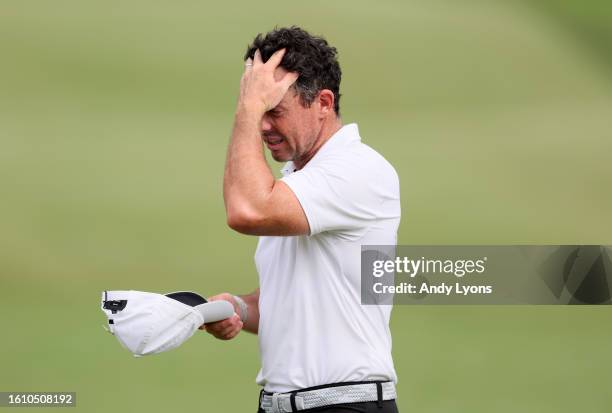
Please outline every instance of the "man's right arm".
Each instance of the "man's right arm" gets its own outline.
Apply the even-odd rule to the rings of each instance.
[[[254,293],[238,296],[243,300],[246,305],[246,314],[244,314],[245,321],[241,320],[240,316],[243,312],[239,304],[232,294],[228,293],[219,294],[208,298],[208,301],[213,301],[224,300],[230,302],[234,307],[235,312],[233,316],[224,320],[205,324],[199,328],[204,330],[219,339],[226,340],[234,338],[241,330],[245,330],[254,334],[258,334],[259,316],[259,308],[258,304],[259,298],[259,288],[253,292]]]

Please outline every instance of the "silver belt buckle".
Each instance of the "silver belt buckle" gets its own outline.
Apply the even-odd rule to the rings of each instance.
[[[272,396],[272,413],[288,413],[292,412],[290,394],[274,393]]]

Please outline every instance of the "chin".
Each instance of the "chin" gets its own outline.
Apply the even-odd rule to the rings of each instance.
[[[291,157],[286,154],[276,154],[273,152],[271,152],[271,155],[274,160],[278,162],[286,162],[291,160]]]

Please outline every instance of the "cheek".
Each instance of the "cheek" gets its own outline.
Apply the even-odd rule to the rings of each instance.
[[[299,113],[294,122],[295,130],[295,134],[298,138],[301,144],[305,144],[308,139],[314,132],[317,126],[316,116],[311,112],[313,111],[304,110]]]
[[[315,115],[311,111],[304,113],[304,114],[301,120],[299,130],[299,134],[300,144],[303,149],[310,149],[315,140],[319,133],[320,126]]]
[[[295,152],[297,143],[295,135],[287,135],[285,138],[283,149],[286,153],[291,154]]]
[[[299,140],[300,134],[299,126],[299,122],[292,118],[284,118],[277,123],[278,128],[277,130],[285,139],[285,143],[294,149],[296,144]]]

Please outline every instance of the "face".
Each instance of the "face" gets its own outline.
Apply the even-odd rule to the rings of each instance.
[[[309,152],[313,147],[319,132],[316,120],[313,116],[311,108],[303,108],[299,101],[299,97],[293,90],[289,90],[278,106],[264,115],[261,125],[263,139],[272,156],[275,160],[285,162],[290,160],[297,161],[308,156]]]
[[[299,164],[304,164],[313,156],[316,142],[321,130],[321,120],[318,113],[316,101],[309,107],[302,106],[299,96],[292,86],[287,92],[277,107],[267,112],[262,119],[261,127],[262,139],[276,161],[286,162],[291,160]]]

